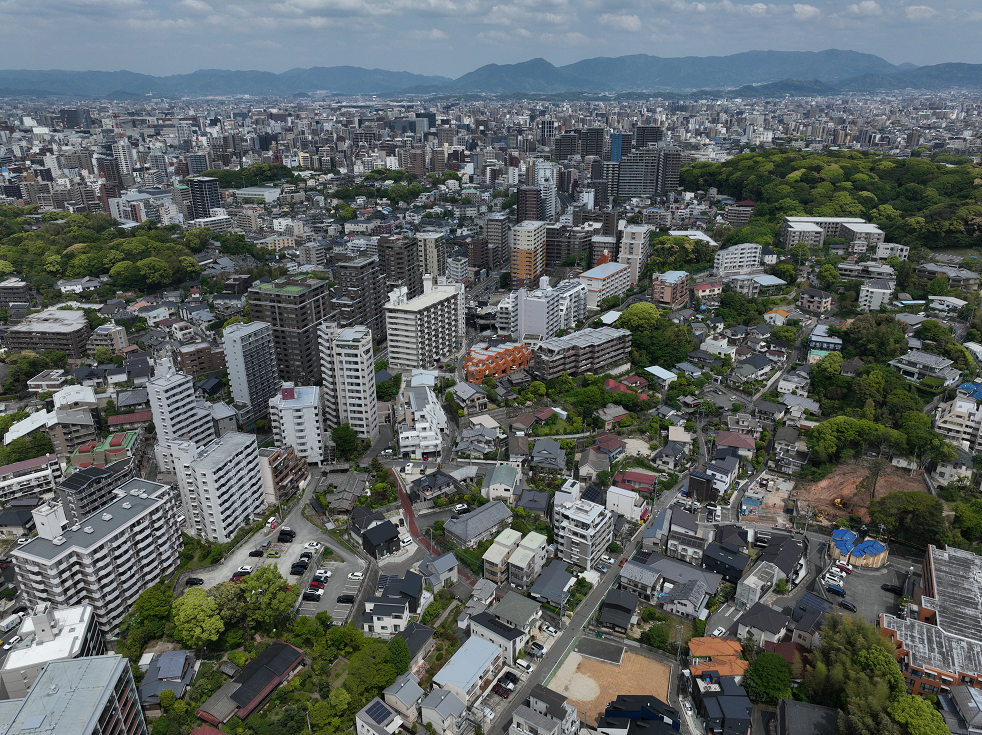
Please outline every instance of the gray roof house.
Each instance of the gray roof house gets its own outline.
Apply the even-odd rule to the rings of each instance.
[[[516,592],[510,590],[501,601],[491,611],[497,619],[511,626],[526,632],[530,631],[534,620],[540,617],[541,611],[539,603],[523,596]]]
[[[432,724],[437,733],[456,733],[460,731],[465,717],[466,705],[454,693],[448,690],[436,687],[425,697],[420,706],[422,724]]]
[[[493,501],[457,519],[446,522],[444,529],[447,539],[455,545],[473,549],[480,541],[491,538],[511,521],[511,510],[502,501]]]
[[[566,571],[566,565],[560,561],[554,561],[548,565],[544,567],[539,577],[529,591],[532,597],[557,607],[565,603],[569,596],[569,591],[575,578]]]
[[[419,685],[419,679],[409,671],[396,678],[392,685],[383,690],[384,701],[399,713],[404,722],[411,723],[417,719],[418,707],[424,697],[424,691]]]
[[[482,493],[490,500],[500,500],[512,505],[514,497],[518,494],[520,486],[520,477],[518,468],[510,464],[500,464],[495,466],[482,485]]]
[[[693,619],[697,618],[708,600],[709,596],[706,591],[706,585],[702,580],[692,579],[682,584],[674,586],[661,601],[666,611],[683,618],[687,617]]]
[[[559,472],[565,472],[567,467],[566,462],[566,454],[559,442],[549,437],[536,440],[531,456],[532,462],[534,467],[546,470],[555,470]]]
[[[636,561],[630,560],[621,568],[620,579],[620,588],[636,595],[647,602],[656,599],[662,576],[657,570]]]
[[[765,641],[772,642],[779,642],[783,637],[791,621],[787,615],[776,611],[757,601],[738,621],[738,636],[742,641],[749,635],[754,637],[761,646]]]
[[[457,570],[458,566],[458,561],[452,552],[448,552],[439,557],[431,555],[422,560],[418,566],[419,573],[426,579],[427,584],[435,590],[444,587],[450,587],[457,582],[458,578]]]

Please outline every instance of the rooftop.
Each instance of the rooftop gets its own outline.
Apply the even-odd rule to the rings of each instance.
[[[33,333],[37,332],[52,333],[71,333],[82,328],[88,328],[88,322],[85,312],[80,310],[68,310],[49,309],[35,314],[29,314],[18,324],[9,328],[8,332],[20,332]]]
[[[500,650],[497,645],[478,637],[470,637],[458,650],[447,663],[433,678],[433,683],[441,687],[447,684],[452,684],[466,693],[478,678],[500,654]]]
[[[54,614],[58,625],[53,630],[55,636],[53,641],[41,642],[36,638],[34,624],[29,612],[17,632],[25,640],[9,652],[0,667],[5,671],[38,664],[58,659],[73,658],[79,655],[86,627],[92,620],[94,609],[88,605],[79,605],[66,608],[54,608]]]
[[[630,265],[616,262],[610,262],[598,266],[582,273],[579,278],[606,278],[626,269],[630,269]]]

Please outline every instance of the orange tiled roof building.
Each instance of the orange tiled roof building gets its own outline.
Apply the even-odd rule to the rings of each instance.
[[[474,346],[468,353],[464,361],[464,369],[468,382],[479,385],[485,377],[499,377],[514,371],[525,369],[529,366],[532,356],[532,351],[530,347],[519,343],[508,343],[491,346],[485,342]]]

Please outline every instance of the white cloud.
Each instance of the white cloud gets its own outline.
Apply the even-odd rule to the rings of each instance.
[[[793,4],[794,16],[800,19],[812,19],[821,15],[821,11],[817,7],[806,4]]]
[[[445,33],[437,28],[433,28],[429,30],[415,30],[407,33],[407,37],[415,40],[426,41],[433,41],[445,39],[449,36]]]
[[[605,13],[598,17],[601,24],[617,30],[628,32],[638,32],[642,30],[642,24],[640,18],[636,15],[620,15]]]
[[[905,8],[905,12],[908,18],[912,20],[926,20],[936,15],[937,11],[929,6],[922,5],[918,6],[909,6]]]
[[[865,16],[878,16],[883,14],[881,6],[874,0],[862,0],[862,2],[848,6],[848,11],[856,15]]]

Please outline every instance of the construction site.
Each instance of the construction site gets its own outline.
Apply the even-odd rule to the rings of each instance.
[[[870,491],[870,467],[861,463],[848,463],[840,466],[822,480],[812,483],[798,481],[790,497],[797,505],[796,511],[800,518],[808,511],[814,511],[813,520],[830,525],[840,518],[855,515],[860,517],[864,523],[870,521],[868,509],[872,499]],[[923,472],[919,471],[912,475],[910,471],[887,465],[881,472],[876,482],[875,493],[876,500],[895,491],[910,491],[929,492],[923,477]]]

